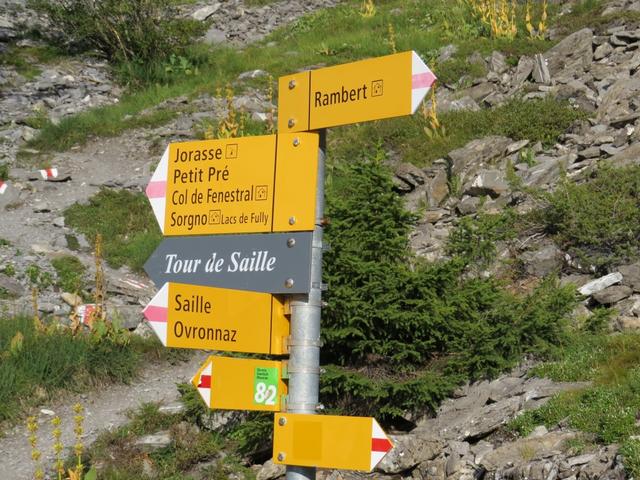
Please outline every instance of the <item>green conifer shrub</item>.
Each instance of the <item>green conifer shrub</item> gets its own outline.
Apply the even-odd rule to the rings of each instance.
[[[329,408],[356,414],[374,414],[386,420],[396,419],[407,411],[423,412],[434,408],[460,381],[492,376],[514,365],[526,352],[541,354],[564,339],[566,317],[576,302],[572,287],[561,288],[551,279],[543,282],[527,296],[519,297],[508,292],[495,278],[466,278],[462,275],[472,258],[465,249],[451,260],[430,264],[412,256],[408,246],[408,235],[415,217],[405,210],[401,200],[394,192],[389,169],[383,163],[383,154],[362,159],[343,163],[333,169],[327,189],[327,213],[331,221],[326,230],[326,238],[331,247],[324,257],[324,278],[330,285],[325,297],[329,306],[323,310],[323,362],[330,364],[322,380],[322,400]],[[502,235],[504,223],[496,222],[493,229]]]

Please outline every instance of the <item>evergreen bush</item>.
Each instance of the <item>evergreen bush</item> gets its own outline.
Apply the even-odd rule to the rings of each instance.
[[[537,220],[543,223],[548,233],[552,234],[561,247],[580,262],[584,268],[595,268],[598,272],[605,273],[610,267],[637,259],[640,253],[640,167],[634,166],[618,169],[607,167],[601,167],[588,182],[577,184],[570,180],[563,181],[554,192],[546,196],[547,206],[539,211]]]
[[[327,189],[327,213],[331,221],[326,230],[326,238],[331,247],[324,257],[324,276],[330,285],[326,297],[329,306],[323,311],[323,362],[331,364],[322,380],[322,399],[330,408],[356,414],[375,414],[385,420],[397,419],[403,412],[432,410],[460,381],[492,376],[515,364],[527,352],[542,354],[551,346],[563,342],[565,330],[564,319],[576,302],[572,287],[561,288],[550,278],[522,299],[511,294],[492,278],[465,279],[463,275],[470,260],[464,249],[450,261],[431,264],[412,257],[408,244],[408,235],[415,217],[405,210],[401,200],[394,192],[390,172],[383,162],[384,155],[379,154],[334,167]]]
[[[31,5],[38,11],[47,14],[53,29],[63,41],[76,47],[94,49],[100,52],[108,59],[117,64],[139,64],[148,65],[160,60],[168,59],[171,54],[180,54],[192,41],[195,36],[203,33],[203,24],[194,20],[178,18],[174,7],[175,3],[170,0],[31,0]]]

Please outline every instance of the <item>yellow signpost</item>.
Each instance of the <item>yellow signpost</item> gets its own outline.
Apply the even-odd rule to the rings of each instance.
[[[232,358],[210,355],[194,377],[192,383],[198,390],[206,404],[212,409],[227,409],[273,411],[280,411],[282,406],[282,399],[287,393],[287,386],[282,379],[282,362],[251,359]]]
[[[163,344],[168,347],[270,354],[278,355],[286,353],[285,339],[289,334],[289,322],[285,315],[285,306],[283,300],[270,294],[175,283],[166,283],[154,297],[142,312]]]
[[[274,426],[273,458],[275,463],[290,465],[369,471],[375,467],[393,445],[374,418],[368,417],[354,417],[280,413],[275,415]]]
[[[278,131],[287,133],[314,130],[335,126],[413,114],[436,79],[432,72],[415,52],[408,51],[401,53],[284,76],[279,79]]]
[[[146,190],[164,236],[238,233],[254,233],[313,230],[317,171],[318,135],[311,133],[298,133],[294,135],[274,135],[173,143],[168,146]]]

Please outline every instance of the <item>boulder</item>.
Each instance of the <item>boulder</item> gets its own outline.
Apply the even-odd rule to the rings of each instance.
[[[283,465],[275,464],[271,459],[264,463],[256,475],[256,480],[273,480],[284,475],[286,472],[286,467]]]
[[[623,275],[619,272],[614,272],[594,280],[585,284],[577,290],[582,295],[588,296],[603,290],[612,285],[619,283],[623,280]]]
[[[623,285],[614,285],[599,291],[592,294],[593,299],[602,305],[611,305],[624,299],[629,297],[633,292],[631,288],[627,286]]]
[[[549,274],[558,270],[562,267],[563,261],[563,254],[561,250],[553,244],[549,244],[535,251],[522,253],[521,257],[525,264],[525,268],[528,274],[538,277],[544,277]]]
[[[592,62],[593,58],[593,30],[586,28],[573,33],[568,36],[544,54],[548,69],[552,77],[554,77],[565,69],[581,73],[588,69]]]
[[[378,464],[376,469],[386,474],[399,474],[411,470],[420,463],[434,459],[444,447],[444,443],[427,434],[420,435],[412,434],[407,435],[391,436],[394,447]]]
[[[510,188],[504,172],[500,170],[481,170],[475,177],[465,188],[464,193],[471,196],[483,196],[488,195],[494,198],[509,192]]]
[[[630,265],[620,266],[618,270],[621,274],[623,278],[620,284],[628,286],[632,288],[634,292],[640,292],[640,262]]]
[[[451,163],[451,171],[453,175],[462,175],[463,178],[466,174],[473,175],[481,168],[493,160],[500,158],[505,154],[507,147],[513,143],[510,138],[499,136],[489,136],[481,139],[477,139],[470,142],[463,147],[449,152],[448,157]]]
[[[640,95],[640,78],[636,77],[630,78],[622,78],[616,81],[606,92],[603,96],[597,111],[597,120],[601,122],[609,122],[616,119],[630,115],[635,113],[632,104]]]

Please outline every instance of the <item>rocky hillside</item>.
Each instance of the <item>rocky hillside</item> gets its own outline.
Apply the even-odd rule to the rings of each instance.
[[[419,219],[409,238],[414,253],[432,262],[451,257],[449,238],[463,222],[509,211],[522,216],[537,209],[564,185],[586,185],[601,172],[640,165],[640,14],[639,0],[612,0],[605,3],[591,23],[567,35],[558,29],[547,32],[555,45],[543,53],[520,55],[514,62],[508,52],[474,53],[464,59],[483,75],[467,76],[438,86],[436,95],[437,113],[495,111],[513,101],[567,103],[581,115],[552,142],[496,135],[476,138],[421,167],[409,162],[390,147],[387,161],[393,168],[395,189]],[[90,239],[65,224],[64,210],[77,203],[84,204],[103,188],[143,192],[162,146],[171,141],[191,139],[195,129],[202,121],[215,121],[226,102],[207,93],[171,98],[145,110],[142,116],[167,108],[179,114],[161,125],[131,129],[111,138],[96,138],[63,152],[44,154],[47,169],[23,159],[41,154],[25,144],[37,136],[44,120],[55,123],[98,106],[117,104],[126,92],[116,82],[107,63],[92,56],[66,56],[45,61],[34,53],[32,70],[3,61],[0,70],[0,173],[0,233],[0,303],[11,312],[32,309],[32,288],[38,287],[37,309],[66,325],[80,297],[54,280],[60,275],[52,260],[74,256],[83,264],[85,281],[90,283],[95,269]],[[618,444],[598,440],[585,449],[575,449],[581,434],[566,418],[548,427],[539,422],[528,436],[519,436],[504,426],[527,410],[537,409],[559,392],[582,390],[588,383],[555,381],[530,376],[531,363],[525,361],[519,368],[496,379],[462,386],[431,417],[406,415],[407,428],[395,432],[396,447],[372,475],[378,478],[473,479],[630,479]],[[640,330],[640,266],[638,252],[620,256],[621,261],[606,261],[580,249],[556,232],[531,224],[507,238],[488,239],[496,249],[495,256],[467,275],[473,277],[496,276],[513,281],[512,290],[527,291],[545,277],[557,274],[560,284],[573,285],[582,300],[572,316],[576,323],[611,308],[606,327],[614,334]],[[340,3],[332,0],[277,2],[261,6],[247,5],[241,0],[180,5],[180,14],[209,24],[203,42],[240,49],[311,11]],[[155,288],[145,276],[126,267],[105,269],[109,313],[120,318],[124,327],[146,336],[149,332],[141,317],[141,307],[154,295]],[[24,31],[47,28],[47,20],[32,13],[22,1],[10,0],[0,2],[0,54],[43,47],[42,41],[24,35]],[[234,107],[245,110],[255,122],[263,122],[274,107],[268,93],[251,82],[267,73],[253,69],[239,74],[234,82],[243,93],[232,98]],[[31,465],[13,461],[18,451],[11,446],[27,433],[17,426],[6,439],[0,438],[1,466],[16,479],[31,478]],[[269,462],[252,467],[259,480],[280,478],[285,471]],[[451,44],[437,51],[436,64],[445,64],[456,55],[458,46]],[[365,477],[351,472],[321,471],[317,476],[328,479]],[[167,431],[164,437],[148,439],[151,450],[165,448],[173,441]],[[136,406],[137,398],[128,394],[121,410]],[[562,2],[561,11],[568,14],[577,2]],[[100,432],[97,422],[87,441],[93,441]],[[210,478],[194,469],[195,478]]]

